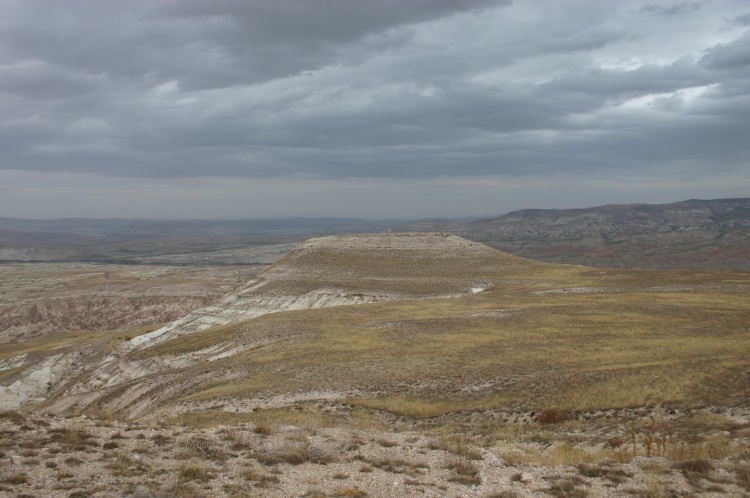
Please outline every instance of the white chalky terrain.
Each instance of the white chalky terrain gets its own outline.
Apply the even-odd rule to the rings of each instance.
[[[187,333],[246,320],[270,313],[426,297],[446,297],[483,291],[491,284],[481,277],[472,278],[472,273],[492,268],[496,270],[502,254],[502,263],[510,267],[534,265],[529,261],[503,254],[486,246],[453,235],[437,233],[341,235],[311,239],[296,248],[260,277],[252,280],[214,302],[156,331],[133,339],[130,346],[137,347],[168,339]]]
[[[30,400],[41,400],[61,388],[67,393],[52,406],[57,410],[89,405],[105,395],[104,389],[121,389],[115,408],[129,405],[132,413],[145,411],[171,392],[162,390],[155,396],[152,391],[160,389],[166,378],[147,378],[158,373],[183,368],[203,362],[209,363],[276,342],[273,338],[263,338],[250,342],[238,340],[183,354],[150,356],[146,359],[127,356],[183,335],[279,312],[410,299],[452,297],[479,293],[496,284],[495,279],[505,271],[536,267],[540,264],[509,255],[453,235],[438,233],[398,233],[331,236],[311,239],[294,249],[258,278],[253,279],[215,301],[155,331],[135,337],[107,352],[93,348],[91,352],[73,350],[46,360],[42,375],[30,370],[9,386],[0,386],[0,408],[15,408]],[[76,382],[68,382],[71,373],[75,373]],[[200,383],[203,379],[197,377],[188,382]],[[84,362],[89,368],[80,368]]]

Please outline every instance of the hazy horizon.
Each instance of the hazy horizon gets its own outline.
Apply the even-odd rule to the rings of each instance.
[[[750,5],[740,0],[597,2],[590,0],[514,2],[508,0],[320,1],[157,0],[124,2],[29,0],[1,0],[4,20],[0,26],[0,216],[37,219],[78,217],[176,219],[272,218],[301,216],[406,219],[499,215],[524,208],[559,209],[638,203],[662,204],[689,199],[737,198],[750,193],[750,55]]]
[[[193,221],[197,222],[206,221],[228,222],[243,221],[272,221],[295,220],[348,220],[346,219],[371,222],[403,222],[435,219],[458,220],[485,219],[498,217],[518,211],[540,209],[565,211],[566,210],[579,210],[592,209],[607,206],[654,205],[668,204],[691,201],[717,201],[739,199],[748,199],[744,197],[734,197],[707,199],[694,198],[665,203],[610,203],[593,206],[563,207],[547,208],[527,207],[499,213],[483,213],[461,216],[429,216],[416,218],[400,217],[380,218],[376,217],[328,216],[311,216],[295,215],[260,217],[237,216],[231,217],[201,217],[191,218],[169,217],[138,217],[134,218],[122,217],[99,217],[85,216],[42,218],[29,218],[0,216],[0,218],[39,221],[59,221],[80,219],[102,221],[112,220],[129,221],[167,221],[182,222]]]

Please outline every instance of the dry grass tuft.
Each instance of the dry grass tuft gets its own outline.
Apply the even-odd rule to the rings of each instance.
[[[518,495],[515,491],[511,490],[502,490],[504,491],[494,492],[486,495],[482,498],[516,498],[519,496]]]
[[[705,460],[690,460],[686,461],[676,462],[672,467],[681,471],[689,483],[695,487],[698,487],[700,479],[706,479],[709,477],[709,473],[713,468],[712,464]]]
[[[538,422],[542,424],[557,424],[573,420],[575,420],[575,414],[570,410],[555,408],[547,408],[537,415],[535,419]]]
[[[381,446],[387,448],[393,447],[398,445],[398,443],[394,441],[384,438],[379,438],[378,440],[377,438],[377,443]]]
[[[473,462],[463,457],[451,457],[446,460],[445,468],[451,470],[453,474],[448,479],[449,482],[456,482],[462,484],[475,486],[481,484],[481,479],[479,476],[479,470]]]
[[[312,444],[306,441],[299,442],[291,441],[285,441],[281,443],[267,445],[258,449],[255,456],[258,461],[265,465],[274,465],[280,463],[287,463],[293,465],[298,465],[306,463],[325,464],[335,461],[338,457],[338,453],[333,447]]]
[[[367,462],[374,467],[382,470],[396,474],[403,474],[411,476],[420,475],[422,470],[428,468],[426,464],[419,462],[409,461],[398,458],[377,458],[379,459],[367,460]],[[364,472],[371,472],[371,470],[364,470]]]
[[[611,452],[603,449],[575,445],[569,441],[565,441],[561,443],[556,443],[544,454],[537,455],[536,461],[537,465],[549,466],[566,465],[577,465],[583,463],[590,463],[600,461],[611,456]]]
[[[246,480],[255,482],[257,486],[262,487],[266,487],[270,483],[276,484],[280,482],[279,478],[275,475],[267,474],[257,469],[253,468],[248,468],[240,475]]]
[[[8,420],[8,421],[12,422],[17,425],[20,425],[26,422],[28,416],[16,410],[7,410],[5,411],[0,411],[0,419]]]
[[[147,473],[150,469],[149,465],[133,458],[128,454],[122,451],[118,451],[112,461],[104,466],[109,469],[114,476],[126,477],[139,476]]]
[[[159,447],[160,446],[165,446],[170,443],[174,441],[173,440],[170,436],[164,434],[158,433],[151,437],[151,439],[155,446]]]
[[[225,460],[227,457],[226,453],[213,442],[205,438],[199,437],[194,437],[183,441],[182,445],[183,451],[182,458],[199,458],[207,460],[212,460],[216,461]]]
[[[581,478],[577,476],[572,477],[556,478],[555,477],[549,488],[543,490],[544,492],[556,498],[585,498],[589,495],[588,491],[579,486],[586,485],[585,481]]]
[[[744,488],[745,490],[750,491],[750,466],[743,466],[735,469],[735,474],[737,477],[738,484]]]
[[[14,485],[27,484],[29,480],[28,474],[24,473],[16,473],[4,478],[3,482],[8,483],[6,484]]]
[[[333,493],[329,496],[333,497],[348,498],[365,498],[369,495],[362,490],[358,488],[352,487],[341,487],[336,489],[335,489]]]
[[[215,474],[218,470],[209,468],[192,465],[190,466],[184,466],[180,468],[179,475],[183,478],[205,482],[215,478]]]
[[[271,425],[268,421],[263,420],[256,422],[255,426],[253,430],[254,433],[266,436],[273,434],[273,429]]]
[[[482,460],[483,457],[481,453],[477,448],[473,446],[469,438],[464,435],[453,435],[449,436],[443,436],[437,439],[430,440],[427,447],[434,450],[440,450],[448,452],[468,460]]]

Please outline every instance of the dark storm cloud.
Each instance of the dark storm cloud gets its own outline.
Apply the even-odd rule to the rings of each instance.
[[[745,70],[750,64],[750,31],[746,31],[742,36],[731,42],[724,44],[719,44],[707,49],[707,53],[701,59],[701,64],[710,69],[715,69],[725,71]]]
[[[750,76],[750,33],[743,2],[660,2],[647,4],[596,2],[536,2],[420,0],[280,0],[268,1],[138,0],[125,2],[20,0],[3,2],[0,24],[0,169],[46,172],[85,172],[117,177],[171,178],[212,176],[345,178],[350,177],[417,178],[562,173],[619,172],[656,164],[703,161],[689,175],[709,175],[746,166]]]
[[[476,0],[461,2],[446,0],[383,1],[355,0],[320,0],[312,1],[286,0],[262,1],[230,0],[184,0],[109,2],[97,0],[76,0],[69,2],[30,0],[9,3],[17,21],[4,26],[2,39],[8,52],[15,56],[122,78],[157,81],[172,78],[179,79],[184,88],[213,88],[268,80],[338,62],[345,53],[344,45],[398,26],[430,20],[468,10],[510,3],[506,0]]]
[[[641,8],[641,12],[647,13],[656,16],[666,17],[675,16],[698,10],[701,8],[702,4],[699,2],[681,2],[670,5],[661,5],[655,4],[647,5]]]

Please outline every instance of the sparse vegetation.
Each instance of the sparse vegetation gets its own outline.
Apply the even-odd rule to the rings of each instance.
[[[8,385],[55,354],[80,367],[80,380],[51,383],[48,400],[23,411],[0,412],[0,494],[37,490],[51,481],[62,494],[96,492],[95,475],[126,496],[283,496],[289,487],[312,496],[367,496],[369,483],[383,483],[405,493],[440,493],[451,496],[472,492],[504,498],[536,492],[557,496],[603,496],[610,492],[644,497],[709,492],[730,495],[750,491],[748,385],[745,373],[749,365],[747,275],[682,272],[639,272],[534,264],[515,266],[517,260],[488,257],[428,269],[407,258],[325,254],[321,269],[337,268],[352,275],[332,284],[340,292],[361,293],[362,266],[374,257],[376,270],[387,276],[365,282],[374,289],[388,290],[388,275],[405,274],[394,292],[432,296],[474,281],[488,283],[486,291],[451,299],[425,299],[269,314],[251,321],[200,331],[126,352],[117,336],[100,333],[69,333],[2,348],[0,359],[10,365],[19,356],[37,361],[1,372],[0,381]],[[95,373],[85,369],[113,352],[120,356]],[[316,282],[283,283],[314,289]],[[44,412],[68,414],[67,420]]]
[[[185,466],[180,469],[179,475],[184,478],[191,480],[196,480],[205,482],[215,478],[215,469],[210,469],[205,467],[197,466]]]
[[[481,479],[479,477],[479,471],[474,463],[467,459],[462,457],[451,457],[446,461],[445,468],[450,470],[454,473],[448,480],[451,482],[455,482],[467,485],[477,485],[481,483]]]
[[[286,463],[294,465],[299,465],[307,462],[319,464],[326,464],[335,460],[337,456],[336,452],[333,448],[309,443],[305,441],[301,442],[287,441],[275,444],[263,446],[256,453],[256,457],[259,462],[268,465],[273,465],[279,463]]]
[[[275,484],[280,482],[278,477],[274,475],[265,473],[257,469],[253,468],[247,468],[242,474],[243,478],[249,481],[253,481],[260,487],[265,487],[270,484]]]
[[[535,420],[542,424],[557,424],[575,419],[575,415],[572,411],[556,408],[547,408],[537,415]]]
[[[23,484],[27,484],[29,480],[28,474],[24,473],[16,473],[5,478],[4,481],[6,484],[15,485]]]

